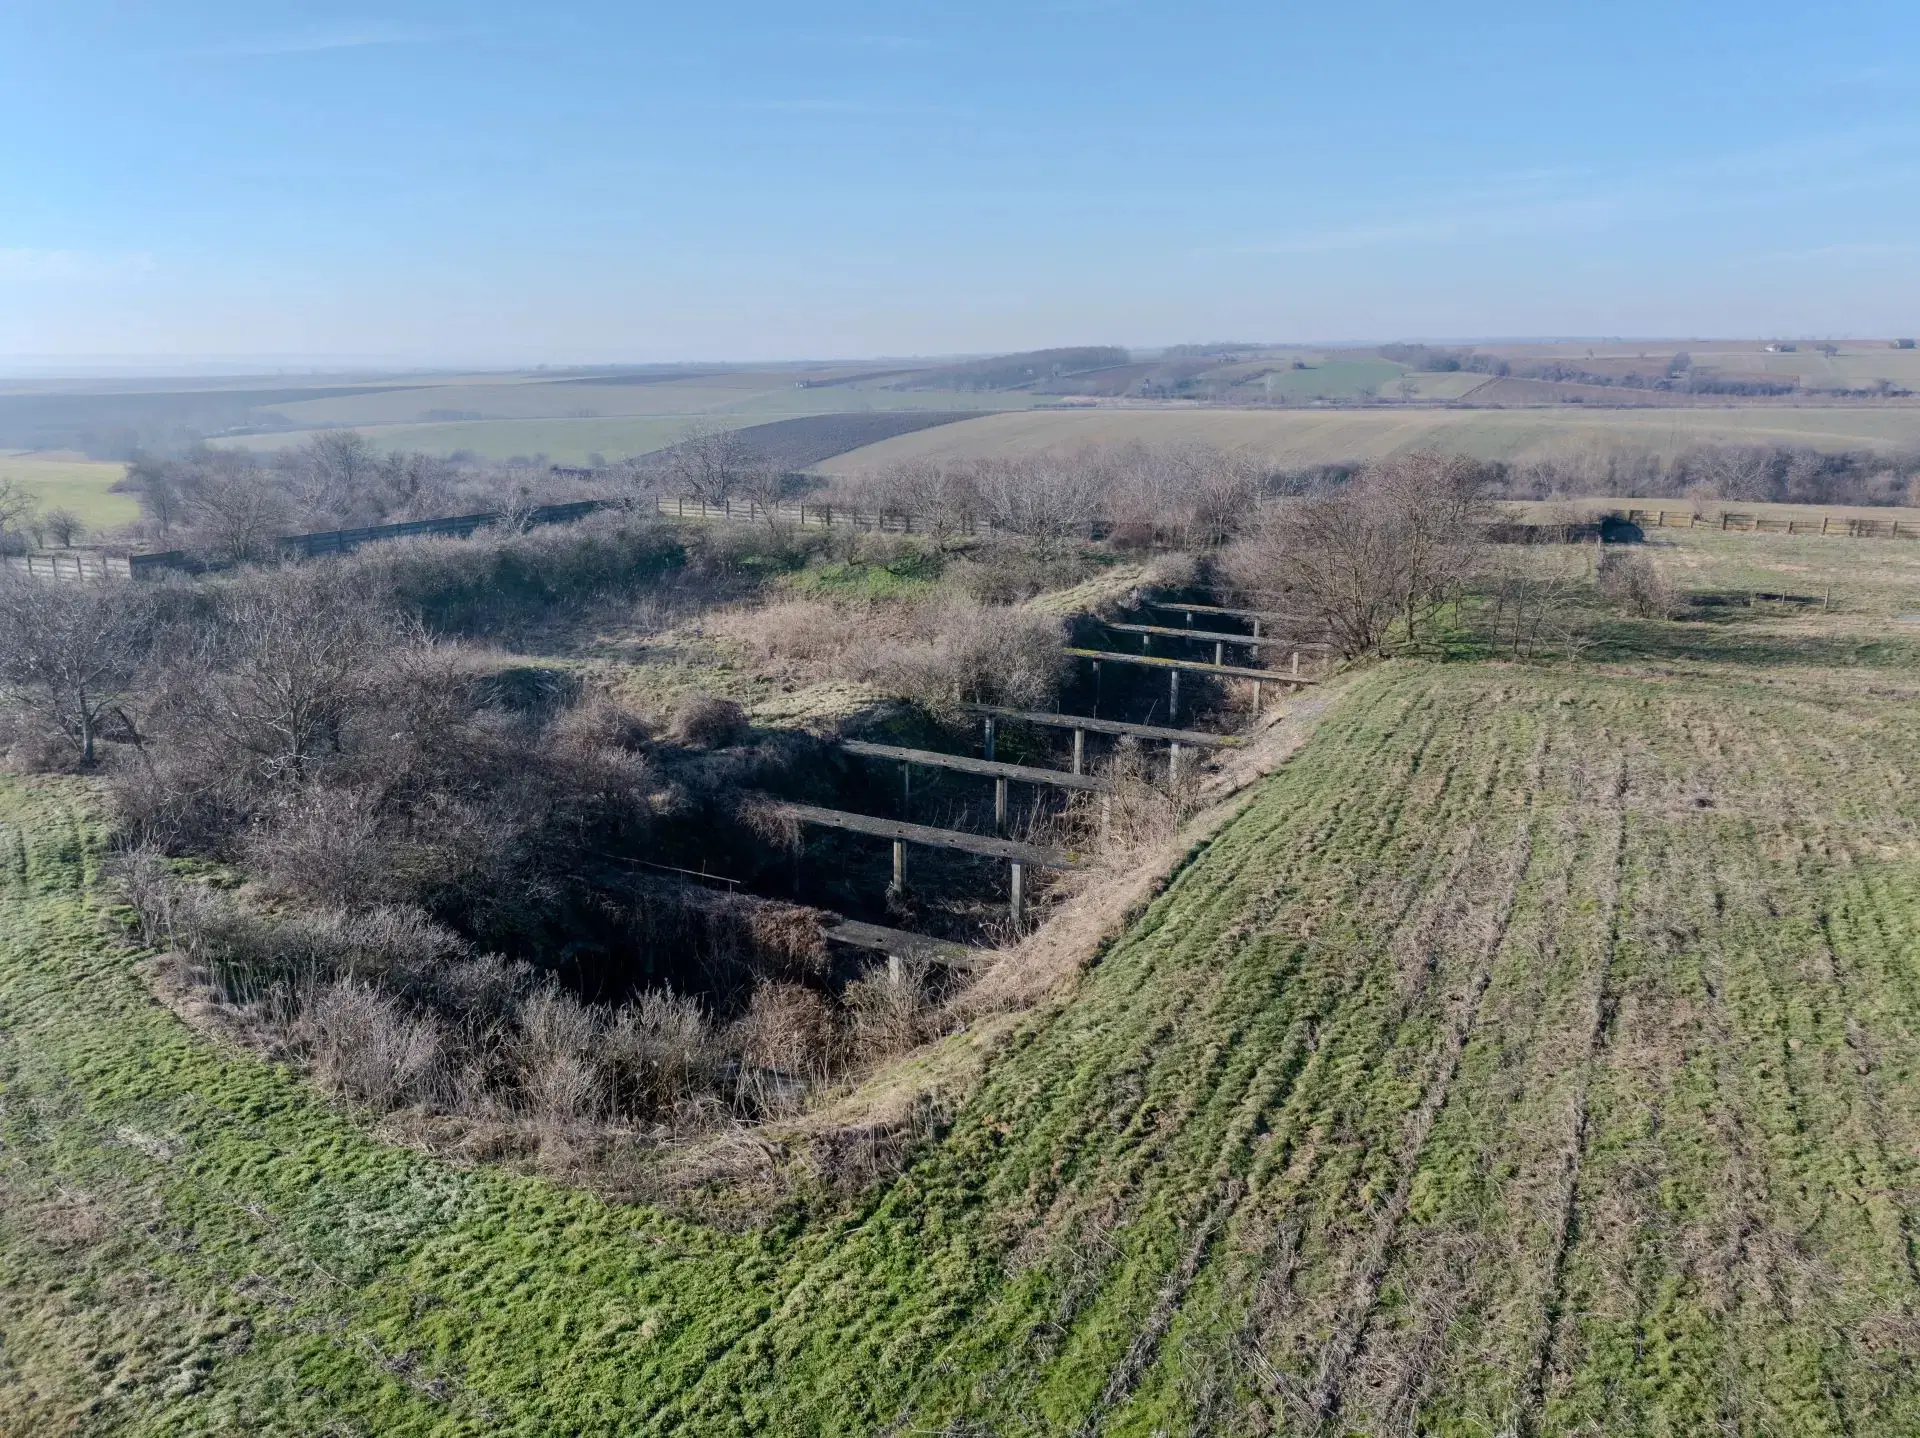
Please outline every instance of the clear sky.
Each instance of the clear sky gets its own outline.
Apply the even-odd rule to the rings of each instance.
[[[0,0],[0,356],[319,356],[490,363],[928,354],[1087,343],[1579,335],[1887,334],[1920,330],[1920,10],[1914,0],[1512,3],[1075,0],[687,4],[406,0],[360,6],[252,0]]]

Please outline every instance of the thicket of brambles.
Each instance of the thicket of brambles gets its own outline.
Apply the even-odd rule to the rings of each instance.
[[[57,585],[0,575],[0,743],[16,767],[93,769],[102,775],[124,837],[124,887],[148,939],[175,954],[176,980],[208,993],[248,1041],[301,1059],[329,1087],[374,1107],[460,1114],[543,1140],[608,1124],[674,1132],[788,1109],[819,1081],[922,1040],[937,1021],[934,984],[896,984],[832,965],[814,913],[665,883],[643,866],[703,855],[747,871],[766,843],[753,795],[768,789],[831,802],[836,763],[809,734],[752,727],[737,704],[697,693],[655,710],[634,707],[567,666],[518,659],[499,645],[588,615],[657,624],[751,594],[764,578],[868,537],[730,526],[690,531],[617,509],[565,527],[373,547],[351,557],[138,584]],[[981,599],[958,583],[863,636],[846,672],[918,698],[1045,703],[1061,678],[1061,620]],[[1015,589],[1030,562],[1002,540],[954,567],[976,582],[1003,562]]]

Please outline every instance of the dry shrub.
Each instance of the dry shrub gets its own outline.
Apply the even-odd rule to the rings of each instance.
[[[742,796],[734,810],[740,823],[759,840],[773,849],[794,852],[800,848],[803,836],[803,825],[781,802],[753,794]]]
[[[866,676],[895,695],[928,704],[997,703],[1029,708],[1041,707],[1057,694],[1069,666],[1063,650],[1064,626],[1057,617],[958,597],[924,607],[915,614],[917,635],[908,643],[885,646],[869,661]]]
[[[556,752],[572,755],[601,751],[641,753],[649,746],[653,734],[646,721],[604,695],[595,695],[558,714],[548,726],[547,735]]]
[[[821,993],[796,983],[774,981],[758,985],[739,1028],[741,1058],[748,1063],[794,1075],[809,1075],[823,1071],[834,1049],[834,1027],[831,1011]]]
[[[659,991],[648,991],[633,1004],[622,1007],[601,1035],[600,1048],[615,1105],[630,1112],[660,1115],[677,1111],[711,1086],[716,1057],[706,1012],[697,1000]]]
[[[1091,552],[1085,545],[1047,540],[1029,540],[1010,535],[996,535],[973,546],[965,556],[948,566],[947,582],[964,594],[984,603],[1011,604],[1021,602],[1048,590],[1069,586],[1089,577],[1098,569]]]
[[[675,708],[669,728],[670,737],[684,745],[705,748],[723,748],[741,743],[747,738],[749,727],[744,710],[737,702],[702,693],[694,693],[682,697]]]
[[[113,880],[119,895],[133,911],[141,943],[152,948],[164,941],[173,943],[175,906],[178,887],[164,853],[157,845],[137,843],[117,856],[113,866]]]
[[[1105,775],[1115,786],[1112,795],[1075,795],[1071,810],[1096,836],[1095,844],[1101,852],[1118,853],[1162,842],[1173,835],[1191,806],[1198,770],[1197,756],[1183,751],[1183,770],[1178,779],[1170,779],[1167,755],[1149,752],[1134,739],[1125,737],[1117,744]]]
[[[314,988],[300,1005],[294,1038],[309,1059],[316,1079],[329,1090],[385,1111],[412,1102],[429,1102],[438,1095],[445,1078],[443,1043],[437,1026],[430,1018],[410,1016],[398,1001],[369,984],[353,979],[341,979]]]
[[[736,610],[717,617],[713,628],[743,645],[761,661],[781,661],[810,666],[831,666],[870,635],[878,617],[863,609],[841,606],[826,601],[795,599],[751,609]]]
[[[1598,566],[1597,583],[1602,594],[1612,602],[1640,618],[1668,618],[1673,611],[1675,600],[1672,586],[1660,569],[1648,555],[1638,550],[1602,549]]]
[[[521,1079],[521,1088],[533,1112],[544,1121],[567,1124],[595,1117],[601,1108],[602,1087],[593,1056],[602,1021],[601,1014],[552,985],[530,996],[521,1007],[514,1057]]]
[[[244,836],[239,849],[244,862],[272,887],[325,905],[357,905],[395,896],[392,857],[385,839],[378,795],[369,789],[314,787],[290,795],[271,816]]]
[[[877,965],[846,987],[841,999],[848,1016],[850,1045],[860,1060],[874,1063],[907,1052],[938,1033],[938,1009],[926,996],[928,965],[922,960],[904,960],[898,981],[891,976],[886,965]]]
[[[821,913],[813,909],[769,903],[755,903],[747,911],[747,928],[755,947],[791,971],[821,974],[826,971],[829,957]]]

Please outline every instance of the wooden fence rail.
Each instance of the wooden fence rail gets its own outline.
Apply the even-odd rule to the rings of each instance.
[[[1765,516],[1749,512],[1723,511],[1716,517],[1709,517],[1692,510],[1628,509],[1623,516],[1629,522],[1644,528],[1716,529],[1724,532],[1769,533],[1857,538],[1887,538],[1920,539],[1920,523],[1896,518],[1889,520],[1826,515],[1815,518]]]
[[[699,498],[657,496],[655,502],[657,512],[669,518],[684,520],[715,520],[771,524],[789,522],[800,528],[848,528],[873,532],[974,534],[993,531],[996,527],[990,518],[967,515],[939,520],[904,510],[861,511],[855,507],[822,503],[779,503],[770,507],[749,499],[710,502]]]

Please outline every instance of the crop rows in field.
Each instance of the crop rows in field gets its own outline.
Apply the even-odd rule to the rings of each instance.
[[[1068,451],[1090,444],[1206,444],[1247,451],[1284,466],[1369,460],[1429,449],[1506,462],[1575,457],[1618,449],[1672,456],[1691,447],[1714,443],[1805,446],[1821,450],[1906,449],[1920,442],[1920,407],[1872,409],[1771,406],[1753,409],[1588,411],[1564,406],[1541,409],[1353,409],[1105,408],[1038,410],[989,416],[949,428],[891,439],[839,457],[821,467],[835,474],[863,474],[899,462],[926,459],[957,461]]]
[[[0,852],[12,895],[0,944],[1,1177],[15,1214],[81,1198],[134,1221],[115,1240],[52,1251],[29,1224],[0,1216],[7,1337],[36,1335],[48,1392],[106,1351],[137,1352],[106,1299],[138,1267],[149,1328],[173,1305],[209,1334],[244,1321],[249,1337],[149,1360],[202,1367],[191,1384],[130,1377],[105,1411],[128,1431],[297,1431],[324,1416],[378,1431],[752,1432],[1916,1432],[1913,1197],[1920,1159],[1915,801],[1895,766],[1916,738],[1908,707],[1837,679],[1778,694],[1727,680],[1584,676],[1525,669],[1393,667],[1356,685],[1310,743],[1194,861],[1064,1002],[1028,1018],[949,1128],[905,1173],[850,1212],[823,1201],[745,1235],[380,1147],[281,1075],[207,1047],[150,1006],[78,908],[94,842],[52,789],[10,795]]]

